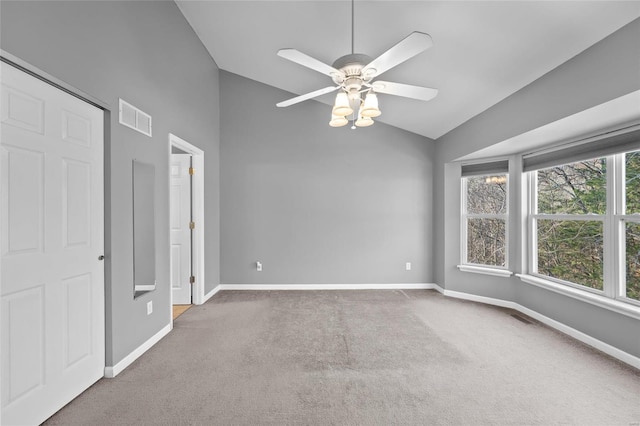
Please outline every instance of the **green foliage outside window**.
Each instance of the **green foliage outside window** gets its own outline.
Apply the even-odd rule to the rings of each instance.
[[[636,300],[640,300],[640,223],[630,222],[626,224],[626,279],[627,285],[626,292],[626,296]],[[640,151],[627,153],[625,157],[626,208],[626,214],[640,214]]]
[[[562,220],[551,218],[537,220],[538,235],[538,273],[601,290],[603,286],[603,222],[594,220]],[[538,214],[587,215],[606,215],[606,159],[600,158],[550,168],[538,171]],[[640,301],[640,222],[627,222],[625,227],[626,297]],[[640,151],[625,154],[625,180],[626,210],[624,214],[631,215],[640,214]]]
[[[541,220],[538,220],[538,272],[544,275],[576,283],[599,290],[603,290],[603,223],[595,221]]]

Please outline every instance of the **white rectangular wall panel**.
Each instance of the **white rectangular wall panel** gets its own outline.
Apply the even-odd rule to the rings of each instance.
[[[64,247],[79,246],[90,246],[91,213],[90,211],[91,205],[91,165],[88,163],[63,159],[63,185],[62,189],[63,203],[63,227]]]
[[[182,246],[179,244],[171,244],[171,284],[172,288],[180,289],[182,284],[181,279],[185,274],[182,269]]]
[[[2,351],[4,355],[2,359],[2,405],[4,406],[32,392],[44,383],[45,359],[44,294],[44,286],[40,285],[35,287],[6,296],[2,301]]]
[[[66,300],[65,306],[66,310],[65,339],[65,347],[66,351],[65,362],[65,367],[69,367],[91,354],[91,326],[92,320],[91,297],[91,277],[88,273],[83,275],[63,280],[62,284],[66,289]]]
[[[79,115],[69,111],[63,110],[62,113],[62,139],[68,142],[75,143],[82,146],[91,147],[91,123],[90,119]]]
[[[2,195],[3,209],[3,233],[5,237],[2,242],[3,248],[3,254],[12,254],[43,251],[44,181],[44,157],[42,153],[5,145],[2,149],[2,165],[4,190]]]
[[[38,97],[30,95],[24,92],[9,86],[2,84],[2,123],[12,125],[35,133],[44,134],[44,101]]]

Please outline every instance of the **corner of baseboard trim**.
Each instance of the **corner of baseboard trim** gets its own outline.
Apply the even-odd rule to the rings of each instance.
[[[531,317],[550,327],[559,331],[617,359],[640,370],[640,358],[619,349],[600,340],[586,334],[569,326],[523,306],[515,302],[498,299],[466,293],[448,290],[444,290],[444,295],[450,297],[456,298],[513,309]]]
[[[104,370],[104,378],[114,378],[159,341],[171,331],[172,327],[172,323],[169,323],[149,339],[116,364],[113,366],[106,366]]]
[[[222,284],[221,284],[216,285],[209,293],[205,294],[204,298],[202,303],[205,303],[212,297],[216,294],[223,289],[222,286]]]
[[[499,299],[476,295],[474,294],[454,291],[444,289],[444,295],[450,297],[472,301],[497,306],[514,309],[517,309],[518,304],[514,302]]]

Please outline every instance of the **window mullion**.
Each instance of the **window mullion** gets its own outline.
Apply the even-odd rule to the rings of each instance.
[[[459,263],[465,264],[468,262],[467,249],[467,244],[468,222],[467,199],[467,179],[463,178],[461,180],[461,210],[462,214],[461,221],[461,225],[460,252],[461,262]]]
[[[529,255],[529,272],[533,274],[538,273],[538,252],[537,223],[534,215],[536,215],[538,211],[537,206],[537,171],[529,172],[529,192],[530,196],[529,211],[529,248],[530,246]]]
[[[616,156],[609,156],[606,160],[606,211],[603,232],[604,232],[603,251],[603,288],[604,294],[608,297],[615,298],[619,291],[616,287],[616,269],[615,260],[616,256],[615,249],[615,229],[614,216],[618,211],[618,199],[616,189],[619,185],[617,172],[618,166]]]
[[[613,212],[611,229],[612,231],[612,258],[611,262],[612,274],[612,292],[611,297],[620,298],[626,296],[626,273],[625,220],[624,216],[626,211],[625,200],[625,153],[615,155],[614,160],[615,167],[613,175],[613,184],[612,195],[615,199],[614,204],[615,211]]]
[[[607,215],[597,214],[586,214],[588,215],[580,214],[581,215],[575,214],[576,215],[568,214],[552,214],[547,213],[543,214],[535,214],[533,215],[536,219],[549,220],[579,221],[597,221],[606,222]]]

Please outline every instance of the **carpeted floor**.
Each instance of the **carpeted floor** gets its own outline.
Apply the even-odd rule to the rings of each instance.
[[[222,291],[204,305],[192,307],[176,321],[172,332],[116,378],[101,380],[49,420],[46,424],[107,425],[111,424],[186,425],[510,425],[640,425],[640,372],[528,318],[531,324],[513,317],[514,311],[445,297],[431,290],[380,291]]]

